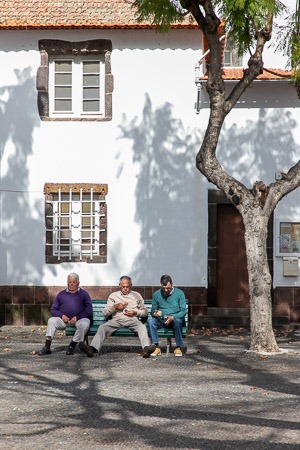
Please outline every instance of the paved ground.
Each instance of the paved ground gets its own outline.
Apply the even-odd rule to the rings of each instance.
[[[44,449],[83,449],[92,450],[103,449],[134,450],[157,449],[254,450],[300,450],[300,333],[277,336],[280,347],[288,349],[288,353],[267,357],[245,352],[248,347],[249,335],[243,330],[224,334],[217,332],[187,337],[188,353],[182,358],[164,354],[159,358],[143,359],[138,354],[139,348],[137,339],[108,342],[100,357],[88,358],[78,351],[72,356],[67,356],[64,350],[70,339],[61,334],[53,343],[53,354],[41,358],[35,353],[43,346],[45,328],[25,328],[1,327],[0,335],[0,449],[21,449],[25,450]]]

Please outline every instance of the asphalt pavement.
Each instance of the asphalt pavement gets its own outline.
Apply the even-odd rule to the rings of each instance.
[[[89,358],[77,349],[74,356],[65,355],[70,338],[59,332],[52,345],[52,354],[41,357],[37,353],[44,344],[45,327],[4,327],[0,328],[0,449],[96,450],[101,449],[135,450],[162,449],[245,450],[300,450],[300,331],[276,335],[279,346],[287,351],[274,356],[261,355],[247,352],[249,345],[249,333],[242,329],[229,332],[203,330],[186,338],[187,352],[183,357],[176,357],[171,353],[155,358],[144,359],[139,355],[140,349],[138,338],[108,338],[99,357]]]

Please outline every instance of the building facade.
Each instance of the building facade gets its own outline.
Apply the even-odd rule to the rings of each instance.
[[[242,233],[234,208],[195,168],[195,157],[207,124],[209,109],[204,88],[200,103],[200,114],[195,114],[196,89],[194,68],[203,51],[201,32],[189,22],[173,27],[168,34],[158,34],[150,24],[137,24],[128,3],[121,1],[99,2],[65,2],[43,8],[40,1],[1,3],[3,21],[0,25],[0,140],[1,156],[0,179],[0,324],[44,324],[49,314],[49,308],[57,292],[65,286],[68,273],[78,272],[83,287],[87,288],[93,298],[106,298],[111,291],[117,289],[119,277],[126,274],[132,277],[135,289],[148,299],[157,288],[161,274],[170,273],[175,285],[183,288],[188,299],[191,327],[218,324],[217,310],[227,317],[243,317],[236,322],[248,324],[247,287],[244,282],[245,267],[237,278],[234,267],[228,267],[220,248],[221,238],[231,237],[223,246],[244,258],[239,237]],[[268,184],[299,159],[300,151],[299,102],[294,88],[285,78],[275,76],[256,81],[226,120],[218,149],[220,159],[227,171],[250,187],[257,178]],[[274,317],[281,323],[300,322],[300,283],[298,249],[300,220],[299,191],[294,191],[277,206],[270,226],[269,249],[274,291]],[[269,50],[265,59],[267,67],[284,68],[285,62]],[[223,284],[243,286],[238,295]],[[228,77],[228,88],[237,79]],[[225,266],[227,270],[225,278],[219,278]]]

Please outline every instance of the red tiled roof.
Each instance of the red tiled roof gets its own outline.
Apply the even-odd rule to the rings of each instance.
[[[293,71],[282,70],[278,68],[274,69],[266,68],[261,75],[259,75],[255,80],[265,80],[269,81],[276,80],[286,80],[290,79],[293,75]],[[224,80],[229,81],[236,81],[240,80],[243,76],[245,68],[239,68],[227,67],[222,69],[222,76]],[[222,50],[222,63],[224,63],[224,52],[226,45],[226,41],[224,38],[221,42]],[[220,37],[224,35],[224,23],[221,23],[218,29],[218,34]],[[208,43],[204,35],[203,40],[204,54],[209,48]],[[208,68],[210,61],[210,53],[208,53],[205,58],[206,65]],[[207,72],[202,78],[202,80],[207,80]]]
[[[134,11],[131,6],[132,0],[53,0],[0,0],[0,29],[49,29],[92,28],[96,29],[105,28],[155,28],[150,22],[139,23],[135,20]],[[187,17],[186,22],[174,24],[172,28],[197,28],[197,24]]]
[[[260,80],[283,80],[291,78],[293,73],[291,70],[289,71],[277,68],[276,69],[268,68],[264,72],[255,79]],[[226,80],[238,80],[242,78],[244,72],[244,68],[227,68],[223,69],[223,79]]]
[[[285,70],[277,68],[273,69],[274,68],[269,68],[263,71],[264,72],[255,79],[258,80],[265,80],[269,81],[278,80],[289,80],[293,75],[293,70]],[[245,69],[241,68],[224,68],[222,71],[222,76],[225,81],[231,81],[240,80],[242,77]],[[201,78],[203,81],[207,80],[207,74]]]

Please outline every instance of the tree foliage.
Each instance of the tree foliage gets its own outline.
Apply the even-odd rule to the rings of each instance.
[[[157,27],[158,31],[163,32],[167,32],[170,28],[172,24],[176,23],[181,23],[185,19],[185,15],[186,11],[182,9],[179,1],[161,0],[138,0],[133,3],[133,5],[136,9],[136,17],[138,22],[149,21]]]
[[[267,19],[269,15],[276,16],[283,8],[282,4],[276,1],[264,0],[257,2],[257,0],[233,0],[221,1],[219,0],[215,3],[222,18],[226,18],[225,23],[225,28],[228,33],[238,45],[239,54],[243,54],[252,47],[254,46],[259,30],[264,27]]]
[[[276,46],[276,50],[279,51],[288,56],[288,62],[290,66],[294,72],[294,79],[299,99],[300,99],[300,0],[296,0],[296,6],[295,11],[287,11],[286,18],[286,25],[282,25],[278,27],[278,34],[279,38]]]
[[[155,25],[159,31],[165,32],[169,30],[172,24],[181,23],[186,19],[187,14],[191,14],[192,20],[196,20],[205,35],[207,18],[211,12],[212,16],[216,12],[220,18],[225,18],[224,27],[229,36],[231,36],[238,47],[239,54],[241,55],[254,46],[256,42],[257,34],[262,27],[264,27],[268,16],[274,17],[281,13],[285,10],[285,6],[278,0],[209,0],[134,0],[133,5],[136,12],[136,18],[138,22],[149,21]],[[300,15],[299,6],[300,0],[297,0],[297,10],[288,16],[288,26],[281,30],[281,38],[277,49],[284,50],[290,57],[290,61],[293,69],[299,68],[300,54],[300,31],[299,27]],[[300,79],[300,68],[297,74]]]

